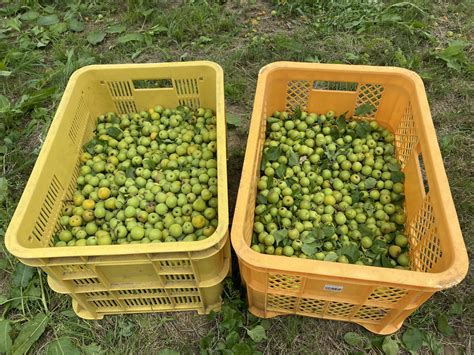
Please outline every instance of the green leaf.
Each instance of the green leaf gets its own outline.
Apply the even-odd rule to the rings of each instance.
[[[402,337],[402,340],[407,350],[412,352],[416,352],[421,349],[425,340],[425,336],[423,332],[416,328],[408,328],[404,333]]]
[[[374,232],[364,224],[360,224],[359,226],[359,230],[364,238],[364,236],[367,236],[372,238],[374,236]]]
[[[226,339],[226,343],[227,347],[231,347],[239,342],[240,338],[240,333],[234,330],[227,335]]]
[[[393,171],[391,174],[391,180],[395,183],[399,182],[403,182],[405,178],[405,174],[403,172],[399,171]]]
[[[3,95],[0,95],[0,110],[4,110],[10,107],[10,103],[8,99],[8,98]]]
[[[10,336],[11,328],[10,321],[7,319],[2,319],[4,320],[0,320],[0,353],[9,353],[12,347],[12,340]]]
[[[299,165],[299,159],[300,159],[298,154],[292,150],[290,148],[288,155],[288,165],[292,167],[298,165]]]
[[[50,27],[50,31],[55,34],[60,34],[65,32],[69,29],[68,28],[67,24],[63,22],[58,22],[60,23],[55,24]]]
[[[264,195],[260,194],[258,194],[256,198],[258,204],[266,204],[268,202],[266,197]]]
[[[365,185],[366,189],[371,189],[375,187],[377,183],[377,181],[376,179],[372,177],[368,177],[365,181]]]
[[[0,71],[0,77],[7,77],[11,75],[11,71],[1,70]]]
[[[346,113],[345,115],[345,113],[341,115],[336,119],[336,124],[340,131],[346,128],[347,122],[345,118]]]
[[[131,33],[119,37],[117,40],[118,43],[122,44],[134,41],[139,42],[143,42],[144,40],[144,35],[140,33]]]
[[[105,38],[106,34],[105,32],[97,31],[92,31],[94,32],[90,32],[87,37],[88,42],[93,45],[96,45],[102,42]]]
[[[372,104],[368,103],[365,103],[365,104],[358,106],[355,111],[355,115],[358,116],[365,116],[371,114],[375,109],[375,108]]]
[[[383,352],[387,355],[397,355],[399,352],[399,346],[397,340],[395,339],[391,336],[386,336],[382,344],[382,348]]]
[[[51,14],[53,15],[42,16],[38,18],[37,23],[40,26],[49,26],[55,24],[59,22],[59,19],[57,15],[55,14]]]
[[[7,199],[8,193],[8,182],[6,178],[4,177],[0,177],[0,203],[2,203]]]
[[[76,32],[80,32],[84,31],[85,27],[84,23],[77,19],[73,18],[69,20],[69,27],[72,31]]]
[[[387,255],[383,254],[382,254],[380,259],[381,263],[382,266],[386,268],[394,268],[394,267],[391,262],[391,260]]]
[[[330,253],[332,254],[327,254],[324,259],[324,261],[336,261],[338,259],[338,255],[334,253]]]
[[[46,327],[49,320],[49,316],[43,313],[39,313],[25,324],[24,324],[14,342],[12,349],[12,355],[21,355],[26,354],[34,342],[36,342],[43,333]]]
[[[315,254],[319,247],[320,247],[321,243],[316,241],[314,241],[310,243],[303,243],[303,244],[301,248],[302,252],[308,256],[311,256]]]
[[[371,129],[370,130],[370,125],[368,122],[362,121],[364,122],[358,122],[356,126],[355,131],[356,137],[361,138],[363,138],[367,136]]]
[[[387,167],[390,171],[394,172],[395,171],[400,171],[401,169],[400,164],[398,163],[389,163],[388,165],[387,163]]]
[[[453,328],[449,325],[447,317],[445,314],[439,314],[437,317],[437,327],[440,332],[444,335],[448,337],[452,336],[454,333],[454,332]]]
[[[70,338],[66,337],[61,337],[48,344],[46,352],[47,355],[81,355],[81,351],[72,343]]]
[[[275,170],[275,174],[279,179],[283,178],[286,170],[286,167],[282,164],[280,164]]]
[[[300,106],[297,106],[293,111],[291,116],[292,120],[296,120],[301,119],[302,111]]]
[[[229,126],[236,127],[240,127],[242,126],[242,122],[239,116],[231,113],[227,113],[226,116],[226,122]]]
[[[82,352],[86,355],[99,355],[104,354],[104,352],[102,348],[97,344],[95,343],[90,343],[92,344],[82,346],[81,348]]]
[[[134,179],[136,177],[135,175],[135,171],[134,167],[131,167],[127,168],[127,169],[125,173],[128,178],[130,178]]]
[[[463,305],[460,303],[453,303],[450,308],[449,313],[449,314],[454,315],[461,315],[463,312]]]
[[[354,332],[346,332],[344,336],[344,341],[349,345],[361,348],[364,347],[365,342],[365,338],[359,334]]]
[[[348,245],[344,245],[340,250],[342,255],[343,255],[347,256],[352,263],[353,263],[358,260],[360,256],[360,252],[358,246],[354,244],[350,244]]]
[[[273,235],[275,239],[275,240],[277,247],[278,245],[282,240],[286,238],[288,234],[288,230],[286,229],[282,229],[274,232]]]
[[[12,280],[13,284],[17,287],[26,287],[32,278],[34,274],[35,270],[35,268],[27,266],[20,262],[18,262],[15,267],[14,274],[13,272]]]
[[[433,355],[443,355],[444,353],[443,346],[441,343],[434,334],[431,334],[427,337],[429,337],[429,341],[428,342],[430,349],[433,353]]]
[[[161,350],[156,354],[159,355],[180,355],[180,352],[173,349],[165,348]]]
[[[354,189],[356,190],[353,190],[351,196],[353,203],[356,203],[360,201],[360,191],[358,189]]]
[[[323,231],[325,237],[328,238],[332,236],[333,236],[336,231],[334,226],[332,225],[327,224],[322,227],[322,231]]]
[[[267,161],[274,161],[278,160],[282,153],[281,149],[278,147],[269,147],[264,153],[264,155]]]
[[[157,164],[152,160],[147,158],[145,159],[144,159],[142,163],[145,168],[152,170],[154,170]]]
[[[35,11],[28,11],[21,15],[20,19],[26,21],[32,21],[38,18],[39,17],[39,13]]]
[[[109,127],[106,132],[108,133],[106,134],[113,138],[117,140],[118,140],[122,137],[123,133],[121,129],[116,127]]]
[[[110,34],[121,33],[125,32],[126,28],[126,26],[122,24],[116,24],[109,26],[106,30],[106,32]]]
[[[247,333],[252,340],[257,343],[258,343],[266,339],[267,339],[266,333],[265,330],[262,325],[258,325],[253,328],[254,329],[248,330],[247,329]]]
[[[244,355],[254,355],[254,352],[250,345],[241,342],[237,344],[232,347],[232,352],[233,354]]]

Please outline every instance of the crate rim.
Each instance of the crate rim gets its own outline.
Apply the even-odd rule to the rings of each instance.
[[[253,269],[263,270],[267,273],[286,273],[307,276],[318,276],[338,278],[342,280],[356,280],[374,282],[381,284],[406,286],[417,289],[434,290],[439,290],[451,287],[461,282],[467,273],[468,269],[468,258],[467,253],[443,163],[422,79],[418,74],[408,69],[393,67],[337,64],[306,63],[300,62],[280,61],[268,64],[261,68],[259,72],[246,150],[231,231],[231,241],[234,249],[239,259]],[[410,81],[414,88],[419,99],[417,101],[424,113],[424,134],[428,144],[427,148],[431,153],[429,157],[433,164],[437,164],[442,168],[435,170],[432,183],[430,187],[430,193],[436,193],[442,203],[444,210],[442,214],[443,220],[438,223],[446,223],[450,232],[453,254],[451,263],[443,272],[427,273],[418,271],[391,269],[363,265],[332,263],[323,261],[293,258],[291,263],[284,263],[280,256],[261,254],[254,251],[244,240],[243,229],[245,222],[246,199],[250,192],[250,188],[247,177],[252,178],[253,163],[256,159],[259,128],[257,122],[257,118],[262,111],[264,100],[264,91],[268,77],[272,72],[288,69],[286,68],[305,70],[332,72],[345,72],[349,70],[360,74],[367,73],[377,73],[401,76]],[[280,260],[284,266],[280,268],[276,266]]]
[[[134,254],[174,253],[185,252],[205,252],[219,247],[218,243],[227,237],[229,224],[226,155],[226,137],[218,137],[224,144],[223,150],[218,157],[218,165],[219,173],[225,176],[224,183],[218,185],[218,195],[223,203],[219,203],[218,209],[219,223],[213,235],[201,241],[134,244],[99,246],[50,247],[28,248],[21,245],[18,241],[17,236],[21,221],[25,218],[25,211],[36,185],[36,181],[45,164],[49,152],[52,146],[54,136],[58,133],[58,126],[73,91],[76,80],[81,76],[91,71],[116,69],[129,70],[148,68],[173,67],[189,67],[206,66],[213,69],[216,74],[216,116],[222,117],[225,125],[224,80],[223,68],[218,64],[211,61],[189,61],[185,62],[142,63],[124,64],[97,64],[84,66],[76,70],[70,77],[54,116],[42,147],[5,234],[5,244],[8,251],[13,255],[21,259],[25,264],[30,259],[41,259],[77,257],[114,256]]]

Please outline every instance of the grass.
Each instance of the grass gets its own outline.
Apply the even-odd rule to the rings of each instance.
[[[224,68],[226,104],[233,123],[229,128],[229,202],[232,215],[238,187],[248,124],[258,72],[263,65],[278,60],[402,66],[417,71],[424,79],[438,137],[465,241],[470,255],[474,249],[474,171],[473,167],[472,90],[472,3],[466,0],[448,2],[420,0],[409,2],[303,0],[248,1],[244,2],[191,0],[175,2],[131,0],[119,4],[112,1],[98,1],[68,5],[60,1],[6,1],[0,10],[0,160],[0,238],[1,240],[35,161],[68,78],[75,69],[91,63],[155,62],[206,59],[216,61]],[[235,353],[257,350],[266,353],[354,353],[360,350],[370,353],[380,353],[384,342],[389,344],[391,338],[376,337],[354,324],[292,316],[261,321],[247,313],[237,278],[226,290],[224,312],[210,317],[197,315],[191,312],[106,317],[103,321],[85,321],[74,316],[69,298],[52,292],[47,286],[44,275],[34,272],[25,279],[17,278],[22,267],[6,251],[2,242],[0,265],[0,311],[9,321],[0,321],[0,327],[12,326],[10,334],[14,339],[38,313],[49,314],[45,330],[31,346],[31,352],[43,353],[58,339],[68,338],[70,345],[86,354],[99,353],[156,353],[158,349],[173,349],[182,353],[213,352],[233,349]],[[413,314],[395,336],[402,340],[408,329],[417,329],[424,333],[423,353],[469,353],[472,341],[473,314],[472,269],[462,284],[438,293]],[[87,39],[94,31],[106,35],[93,46]],[[343,336],[350,332],[356,333],[358,341],[349,344]],[[258,339],[263,328],[267,339]]]

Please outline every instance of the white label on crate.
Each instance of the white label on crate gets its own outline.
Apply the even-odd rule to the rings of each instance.
[[[343,286],[327,284],[324,286],[324,290],[326,291],[337,292],[341,292],[343,290]]]

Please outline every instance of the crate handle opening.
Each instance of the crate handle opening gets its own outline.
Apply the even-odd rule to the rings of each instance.
[[[171,79],[145,79],[141,80],[133,80],[133,85],[135,89],[166,89],[173,88],[173,84]]]

